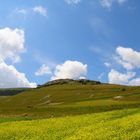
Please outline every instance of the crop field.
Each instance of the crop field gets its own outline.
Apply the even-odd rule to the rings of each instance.
[[[52,118],[48,119],[30,120],[24,120],[20,119],[14,120],[10,120],[6,119],[0,122],[0,139],[3,140],[139,140],[140,138],[140,109],[129,109],[127,110],[119,110],[102,113],[98,113],[68,117]]]

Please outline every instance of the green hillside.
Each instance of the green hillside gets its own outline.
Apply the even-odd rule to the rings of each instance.
[[[0,122],[0,139],[3,140],[57,140],[139,140],[140,138],[140,109],[130,109],[128,110],[118,110],[109,112],[101,113],[97,113],[84,115],[69,117],[65,117],[49,119],[36,120],[16,121],[4,121]]]
[[[43,118],[56,117],[72,115],[76,115],[93,113],[100,112],[109,111],[119,109],[136,108],[140,107],[140,87],[134,87],[115,85],[106,84],[102,84],[99,82],[87,80],[79,80],[75,81],[75,80],[66,79],[66,80],[53,81],[52,83],[48,83],[38,87],[39,88],[33,89],[29,89],[13,96],[0,96],[0,116],[5,117],[14,117],[12,116],[20,117]]]

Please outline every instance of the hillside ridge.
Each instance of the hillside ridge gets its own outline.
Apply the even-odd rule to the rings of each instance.
[[[92,80],[86,79],[77,79],[79,80],[71,79],[56,79],[58,80],[53,80],[46,83],[42,85],[37,86],[40,87],[49,86],[56,85],[71,84],[76,84],[74,83],[78,84],[87,85],[85,84],[98,85],[102,83],[99,81]]]

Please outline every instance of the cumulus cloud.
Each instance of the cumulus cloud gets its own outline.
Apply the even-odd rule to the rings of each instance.
[[[0,59],[1,61],[5,61],[6,59],[10,59],[14,62],[18,62],[20,61],[20,57],[19,54],[25,51],[24,44],[24,31],[20,29],[14,29],[6,28],[2,28],[4,29],[0,29]]]
[[[139,86],[140,84],[140,78],[134,78],[136,79],[131,79],[133,80],[129,81],[129,85]]]
[[[46,66],[48,65],[43,64],[39,69],[36,73],[35,71],[35,75],[38,76],[42,76],[46,74],[52,74],[50,67]]]
[[[123,67],[126,71],[127,72],[123,73],[113,69],[108,73],[108,79],[109,83],[116,84],[131,85],[136,86],[140,85],[140,78],[138,77],[137,76],[137,71],[133,71],[140,68],[140,52],[136,51],[131,48],[127,48],[122,46],[118,46],[116,49],[116,54],[114,56],[114,60]],[[107,67],[111,67],[112,66],[111,63],[106,62],[103,64]]]
[[[122,73],[118,71],[113,69],[108,73],[108,77],[109,83],[116,84],[131,85],[136,86],[140,85],[140,78],[136,75],[137,73],[133,71],[137,69],[135,68],[140,68],[140,52],[136,51],[131,48],[126,48],[122,46],[118,46],[116,49],[116,53],[114,57],[116,62],[122,66],[126,71],[126,73]],[[110,67],[111,66],[110,62],[109,64],[105,62],[104,64],[108,67],[108,66]]]
[[[112,7],[113,3],[116,3],[120,5],[126,2],[128,0],[100,0],[100,3],[102,7],[109,8],[110,9]]]
[[[47,12],[48,13],[46,9],[44,7],[40,6],[37,6],[33,8],[33,11],[40,14],[44,16],[47,16]]]
[[[131,82],[131,84],[133,83],[128,80],[132,80],[130,79],[132,78],[137,74],[134,72],[128,72],[126,73],[127,74],[121,73],[113,69],[109,72],[108,76],[109,82],[109,83],[114,84],[130,84]]]
[[[125,69],[130,70],[131,70],[135,68],[140,68],[140,52],[136,51],[131,48],[127,48],[120,46],[118,46],[116,50],[117,56],[115,59],[116,59],[118,63],[122,65]]]
[[[36,83],[29,82],[24,73],[21,73],[17,71],[15,67],[11,65],[7,65],[7,64],[3,62],[1,63],[0,64],[0,74],[1,72],[0,77],[0,88],[7,88],[22,87],[29,87],[33,88],[36,87]]]
[[[109,83],[114,84],[121,84],[126,85],[139,86],[140,84],[140,78],[134,78],[136,75],[136,73],[134,72],[121,73],[113,69],[109,72],[108,76],[109,82]]]
[[[68,4],[77,4],[81,2],[81,0],[66,0],[64,1]]]
[[[66,61],[62,64],[56,66],[55,70],[52,77],[51,76],[51,80],[62,79],[70,78],[71,79],[78,79],[82,77],[83,78],[84,76],[84,79],[87,73],[87,65],[82,63],[78,61],[73,61],[67,60],[69,61]]]
[[[2,28],[4,29],[0,29],[0,74],[0,88],[5,88],[22,87],[36,87],[36,83],[29,82],[24,73],[20,73],[13,65],[8,65],[6,64],[6,60],[11,60],[12,64],[14,62],[19,62],[21,58],[20,57],[20,53],[22,53],[25,51],[24,42],[24,31],[20,29]]]

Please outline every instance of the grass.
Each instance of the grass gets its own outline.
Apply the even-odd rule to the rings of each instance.
[[[44,118],[57,117],[65,116],[70,115],[76,115],[93,113],[100,112],[109,111],[119,109],[136,108],[140,107],[140,87],[134,87],[104,84],[94,85],[90,84],[84,85],[77,83],[73,83],[75,84],[69,84],[46,86],[41,87],[36,89],[32,89],[28,90],[16,95],[12,96],[0,96],[0,116],[13,117],[13,116],[20,117]]]
[[[101,113],[97,113],[84,115],[73,116],[48,119],[30,120],[26,120],[22,121],[16,120],[10,121],[10,122],[6,120],[1,123],[0,124],[0,139],[3,140],[57,140],[109,140],[139,140],[140,138],[140,109],[129,109],[127,110],[119,110]]]

